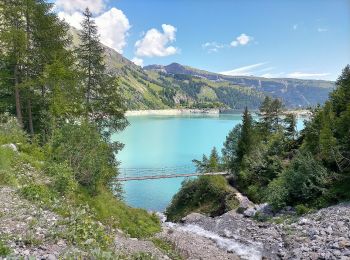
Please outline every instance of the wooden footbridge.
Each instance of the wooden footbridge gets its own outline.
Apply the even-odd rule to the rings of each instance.
[[[115,181],[124,181],[141,180],[160,179],[171,178],[192,177],[199,176],[222,175],[227,175],[227,172],[212,172],[202,173],[196,172],[194,165],[185,165],[183,166],[168,167],[156,168],[123,168],[119,169],[120,173],[117,177],[114,178]]]

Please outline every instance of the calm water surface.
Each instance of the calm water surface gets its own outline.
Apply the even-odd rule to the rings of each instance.
[[[114,136],[114,140],[118,140],[125,144],[124,149],[116,156],[121,162],[120,168],[152,168],[185,166],[192,165],[192,159],[201,159],[203,153],[209,154],[213,146],[217,147],[218,151],[220,151],[226,136],[233,127],[241,122],[241,114],[232,114],[234,115],[206,116],[199,115],[185,116],[134,116],[128,117],[130,124],[123,132]],[[130,206],[144,208],[148,210],[163,211],[169,203],[174,194],[178,191],[184,178],[174,178],[172,179],[144,180],[140,181],[129,181],[123,183],[125,200]],[[301,129],[303,125],[302,120],[298,120],[298,129]],[[185,171],[193,171],[194,168]]]

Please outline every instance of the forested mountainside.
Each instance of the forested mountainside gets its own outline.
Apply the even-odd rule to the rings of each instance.
[[[124,57],[113,49],[104,46],[105,60],[107,69],[111,74],[119,76],[121,90],[123,95],[126,99],[128,109],[156,109],[182,107],[193,107],[197,108],[206,107],[222,107],[236,109],[243,109],[246,105],[251,109],[257,109],[260,105],[265,95],[270,95],[281,97],[288,108],[303,107],[314,106],[319,103],[324,103],[328,96],[329,91],[334,87],[333,82],[323,81],[302,80],[292,79],[271,79],[247,77],[232,77],[199,70],[189,67],[174,63],[167,66],[153,65],[147,66],[143,69]],[[78,32],[75,28],[70,28],[74,45],[78,44]]]
[[[245,88],[249,88],[258,92],[262,92],[264,95],[268,95],[282,99],[283,103],[289,108],[314,106],[318,104],[322,104],[327,100],[329,92],[334,88],[334,82],[319,80],[308,80],[285,78],[274,78],[272,79],[259,77],[245,76],[229,76],[205,71],[175,63],[166,66],[154,65],[145,66],[144,69],[148,71],[156,71],[166,75],[175,75],[179,74],[193,76],[212,81],[214,85],[224,82],[231,86],[239,86]]]

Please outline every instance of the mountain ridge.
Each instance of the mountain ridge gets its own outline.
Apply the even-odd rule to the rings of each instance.
[[[104,48],[106,69],[109,74],[118,76],[120,85],[120,90],[125,100],[126,104],[128,110],[160,109],[175,108],[219,108],[242,109],[246,106],[250,109],[257,109],[266,95],[273,96],[282,99],[287,108],[294,108],[314,106],[325,101],[327,99],[329,91],[334,88],[334,83],[325,81],[317,81],[293,79],[272,79],[242,76],[237,77],[233,76],[227,76],[216,73],[198,69],[176,63],[172,63],[166,66],[160,65],[149,65],[142,68],[135,64],[113,49],[101,44]],[[72,36],[74,47],[79,44],[78,30],[71,27],[70,32]]]

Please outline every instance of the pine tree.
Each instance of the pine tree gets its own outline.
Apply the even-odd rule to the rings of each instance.
[[[240,138],[239,138],[237,146],[237,159],[239,163],[240,163],[245,155],[249,155],[252,149],[253,143],[253,119],[246,106],[244,113],[243,112],[242,126]]]
[[[128,124],[124,115],[126,108],[123,100],[119,93],[120,91],[118,81],[115,77],[108,75],[104,63],[104,50],[99,41],[98,30],[91,13],[88,8],[83,12],[84,18],[82,25],[82,29],[79,35],[81,43],[77,49],[77,54],[79,62],[79,67],[82,77],[83,90],[85,101],[84,109],[86,118],[91,121],[94,121],[107,138],[114,132],[124,129]]]
[[[80,40],[81,42],[77,50],[78,57],[79,61],[79,65],[82,76],[84,86],[85,98],[86,99],[85,103],[86,111],[87,115],[92,115],[95,111],[94,102],[98,96],[100,90],[103,86],[103,83],[105,71],[105,66],[103,62],[103,49],[99,41],[99,37],[97,27],[91,13],[87,7],[83,14],[84,18],[83,22],[81,23],[82,29],[79,34]]]

